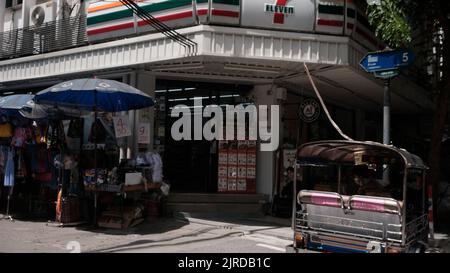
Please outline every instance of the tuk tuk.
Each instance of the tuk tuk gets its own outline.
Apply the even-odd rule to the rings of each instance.
[[[427,250],[428,238],[428,222],[425,177],[427,168],[421,158],[402,149],[374,142],[366,142],[338,140],[306,143],[298,149],[294,176],[299,178],[300,190],[294,182],[293,224],[294,234],[293,244],[287,247],[287,252],[299,252],[303,249],[325,252],[356,253],[419,253]]]

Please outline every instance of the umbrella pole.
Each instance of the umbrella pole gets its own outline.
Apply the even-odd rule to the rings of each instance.
[[[95,109],[94,114],[94,161],[94,181],[95,185],[94,198],[94,226],[98,225],[97,224],[97,216],[98,204],[97,195],[97,181],[98,177],[97,168],[97,130],[96,126],[97,116],[97,112]]]
[[[94,200],[94,226],[97,226],[97,212],[98,208],[97,191],[97,181],[98,177],[97,168],[97,129],[96,125],[97,119],[97,107],[96,109],[97,101],[97,92],[98,91],[94,90],[94,139],[94,179],[95,183]]]
[[[11,186],[11,187],[8,193],[7,200],[7,205],[6,214],[4,218],[2,219],[9,219],[10,221],[14,221],[13,217],[11,216],[9,210],[10,212],[10,201],[14,186]]]
[[[62,193],[62,197],[66,197],[67,193],[66,192],[66,188],[64,176],[65,172],[64,157],[64,144],[62,141],[60,144],[60,158],[61,164],[60,173],[61,189]],[[61,125],[58,121],[57,128],[57,140],[58,142],[63,139],[62,136],[64,136],[64,131],[61,132],[61,128],[60,125]]]

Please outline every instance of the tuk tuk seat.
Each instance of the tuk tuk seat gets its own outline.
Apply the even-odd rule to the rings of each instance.
[[[398,214],[400,215],[402,211],[402,204],[401,202],[391,198],[378,197],[370,196],[362,196],[357,195],[351,196],[348,200],[348,209],[353,210],[358,210],[371,211],[385,213]]]
[[[301,203],[316,205],[336,207],[344,208],[345,206],[343,197],[339,194],[334,192],[310,191],[306,190],[302,190],[298,195],[298,202]]]

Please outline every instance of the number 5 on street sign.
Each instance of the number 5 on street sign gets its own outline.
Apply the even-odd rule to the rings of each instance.
[[[360,65],[365,71],[370,73],[382,71],[393,70],[405,67],[412,65],[415,59],[414,53],[410,50],[396,50],[394,51],[385,51],[368,53],[365,57],[361,60]]]

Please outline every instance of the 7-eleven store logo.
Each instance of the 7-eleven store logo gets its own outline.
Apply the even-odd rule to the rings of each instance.
[[[291,1],[289,0],[276,0],[276,4],[265,4],[265,11],[267,12],[274,13],[273,23],[276,24],[284,24],[286,15],[294,14],[294,7],[290,6],[287,6],[287,2]]]

